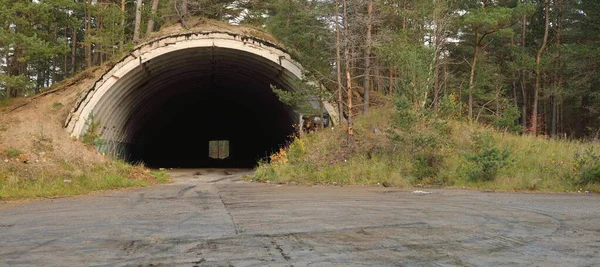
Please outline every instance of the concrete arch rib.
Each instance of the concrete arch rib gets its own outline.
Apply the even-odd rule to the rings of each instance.
[[[220,31],[208,31],[170,35],[142,44],[108,71],[88,90],[79,99],[65,122],[65,128],[75,138],[84,135],[92,118],[101,127],[100,136],[114,147],[118,157],[141,160],[154,159],[167,150],[167,146],[157,140],[174,140],[170,147],[181,146],[178,139],[185,139],[194,144],[186,145],[200,151],[206,149],[208,140],[219,139],[231,140],[231,151],[233,160],[245,157],[247,161],[255,161],[259,154],[264,154],[285,142],[285,137],[293,131],[291,125],[298,122],[298,117],[287,107],[278,101],[268,86],[272,85],[293,91],[294,80],[303,79],[303,68],[283,49],[272,43],[255,37]],[[212,126],[193,136],[186,133],[194,130],[185,128],[191,122],[208,123]],[[323,105],[333,119],[337,118],[334,108],[328,103]],[[247,138],[240,133],[259,126],[263,129],[262,133],[246,132]],[[241,121],[237,127],[229,123],[237,117],[250,117]],[[182,128],[181,134],[166,133],[174,128]],[[251,137],[259,138],[256,142],[249,141]],[[196,137],[202,140],[195,142]],[[189,151],[186,155],[194,154]]]

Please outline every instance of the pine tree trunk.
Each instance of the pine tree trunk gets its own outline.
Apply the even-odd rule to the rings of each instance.
[[[444,76],[443,81],[443,90],[445,95],[447,94],[448,86],[449,79],[448,78],[449,75],[448,70],[448,63],[445,61],[444,60],[443,66],[443,70]]]
[[[11,76],[18,76],[23,75],[27,73],[27,62],[21,62],[19,59],[23,57],[24,53],[23,49],[19,46],[15,46],[13,49],[13,56],[7,56],[7,62],[6,64],[7,74]],[[19,89],[11,86],[7,86],[5,90],[6,90],[6,94],[7,98],[15,98],[19,96],[22,92],[19,91]],[[15,33],[19,33],[19,28],[15,28]]]
[[[97,49],[94,49],[92,56],[93,60],[93,65],[101,65],[102,63],[102,48],[103,50],[102,44],[97,44]],[[103,26],[102,23],[103,23],[102,18],[100,15],[101,14],[98,14],[96,19],[98,24],[97,25],[97,31],[101,31]],[[101,0],[98,0],[98,3],[101,3]]]
[[[339,0],[335,0],[335,14],[336,22],[335,20],[336,42],[336,69],[338,93],[338,109],[339,123],[341,126],[344,111],[343,106],[343,90],[341,70],[341,64],[340,41],[340,32],[338,19],[339,17]]]
[[[522,117],[522,126],[524,130],[526,130],[528,125],[528,121],[527,120],[528,116],[527,109],[528,104],[526,75],[525,70],[521,70],[521,83],[522,99],[523,101],[521,119]],[[527,19],[526,15],[524,15],[522,21],[522,47],[524,52],[526,48],[526,39],[527,33],[526,35],[527,25]]]
[[[474,81],[475,73],[479,50],[478,30],[479,29],[475,28],[475,40],[476,40],[474,48],[474,53],[471,68],[469,82],[468,103],[468,115],[469,121],[472,121],[473,115],[473,101]]]
[[[85,37],[88,38],[91,31],[91,10],[92,0],[88,0],[88,3],[86,9],[86,23],[85,27],[86,31]],[[92,66],[92,43],[86,40],[85,50],[85,54],[86,66],[88,68]]]
[[[72,38],[72,42],[71,61],[71,75],[74,75],[76,71],[76,63],[77,43],[77,27],[75,26],[73,27]]]
[[[63,61],[62,74],[60,79],[63,80],[67,77],[68,73],[68,59],[69,53],[66,53],[65,51]],[[64,30],[64,38],[67,39],[68,33],[68,27],[65,27]],[[67,41],[66,47],[69,48],[69,45]]]
[[[121,38],[119,42],[119,50],[122,51],[124,50],[125,34],[126,13],[125,6],[125,0],[121,0],[121,28],[122,26],[121,33]]]
[[[151,15],[151,16],[148,21],[147,26],[147,30],[146,35],[148,35],[154,31],[154,18],[156,15],[157,10],[158,8],[159,0],[152,0]]]
[[[434,59],[434,87],[433,104],[433,108],[437,110],[439,100],[440,86],[440,74],[439,76],[440,70],[439,66],[440,56],[438,52],[437,51],[437,47],[435,52]]]
[[[537,53],[536,62],[536,82],[534,90],[533,103],[531,122],[532,128],[532,135],[537,136],[538,118],[538,114],[539,96],[541,89],[541,67],[540,69],[542,56],[547,44],[547,42],[549,31],[549,0],[545,0],[544,6],[545,12],[545,29],[542,44],[540,48]]]
[[[345,62],[345,66],[347,98],[348,114],[347,119],[347,123],[348,143],[352,148],[354,141],[353,122],[352,117],[353,117],[352,110],[352,88],[350,68],[350,63],[349,38],[348,20],[347,5],[347,0],[343,0],[343,10],[344,32],[344,46]]]
[[[374,70],[376,82],[376,86],[375,91],[380,92],[381,92],[382,88],[382,77],[381,68],[379,63],[380,63],[379,61],[375,61],[374,64],[373,63],[375,69]]]
[[[403,18],[402,29],[405,30],[406,30],[407,24],[407,19],[406,14],[408,2],[408,0],[403,0]]]
[[[513,103],[515,107],[518,107],[517,91],[516,86],[517,88],[517,80],[515,71],[512,71],[511,69],[511,80],[513,99]],[[511,53],[510,58],[511,62],[515,63],[514,62],[514,57],[512,54],[512,52],[514,48],[514,39],[511,35],[510,49]]]
[[[374,0],[369,0],[368,5],[368,16],[366,25],[367,31],[365,53],[365,69],[363,81],[364,94],[364,98],[363,113],[367,113],[369,109],[370,100],[371,68],[371,59],[372,25],[373,1]]]
[[[394,76],[394,71],[393,66],[390,66],[389,69],[389,78],[388,95],[390,95],[390,97],[393,93],[393,87],[394,79],[393,74]]]
[[[55,83],[57,79],[57,71],[56,71],[58,67],[58,56],[54,55],[52,58],[52,65],[51,72],[49,76],[49,78],[51,81],[51,83]],[[57,40],[58,38],[58,27],[56,27],[54,33],[54,39]]]
[[[560,98],[562,94],[562,61],[560,52],[560,48],[557,53],[555,76],[555,85],[558,97],[556,93],[553,93],[552,98],[552,113],[551,136],[554,137],[557,135],[558,123],[558,109]],[[562,26],[562,16],[563,0],[559,0],[558,7],[557,26],[555,42],[559,48],[561,44]]]
[[[142,0],[137,0],[136,3],[136,7],[135,20],[134,29],[133,42],[136,44],[138,44],[140,40],[140,30],[141,18],[142,4]]]
[[[434,12],[434,21],[435,25],[434,34],[435,41],[434,54],[434,75],[433,80],[434,78],[433,99],[433,105],[434,109],[437,109],[439,100],[440,88],[440,59],[442,51],[442,47],[444,43],[443,29],[440,9],[440,8],[436,2],[436,6]]]

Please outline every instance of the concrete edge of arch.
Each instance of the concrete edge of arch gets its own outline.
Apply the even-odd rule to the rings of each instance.
[[[305,78],[303,68],[287,51],[278,45],[260,38],[226,31],[210,31],[201,31],[172,34],[140,44],[125,56],[106,72],[88,89],[84,91],[77,101],[65,120],[64,127],[73,138],[78,138],[85,133],[89,119],[95,107],[109,90],[122,79],[128,79],[127,74],[153,59],[166,54],[183,49],[209,47],[227,48],[254,54],[277,64],[299,79]],[[324,100],[323,105],[333,121],[338,121],[337,109],[330,103]]]

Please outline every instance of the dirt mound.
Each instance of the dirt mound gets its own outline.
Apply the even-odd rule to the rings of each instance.
[[[1,166],[16,161],[29,164],[46,166],[65,162],[82,164],[94,162],[103,162],[104,158],[91,148],[69,136],[62,126],[67,115],[80,93],[90,87],[98,76],[108,68],[105,66],[87,70],[50,88],[41,94],[33,97],[17,99],[7,106],[0,109],[0,152]]]

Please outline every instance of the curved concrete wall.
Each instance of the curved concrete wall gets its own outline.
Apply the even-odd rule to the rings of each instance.
[[[94,85],[81,96],[65,122],[65,127],[76,139],[85,133],[90,119],[100,123],[102,138],[111,142],[131,144],[137,142],[131,138],[138,131],[142,121],[157,111],[152,108],[163,103],[171,96],[178,94],[177,81],[184,79],[196,79],[201,83],[208,83],[217,76],[224,83],[238,82],[234,85],[247,84],[252,88],[253,84],[264,80],[288,90],[293,90],[293,80],[303,78],[303,69],[285,50],[270,42],[258,38],[229,32],[208,31],[170,35],[140,45],[101,77]],[[335,109],[328,103],[323,103],[333,120],[337,120]]]

